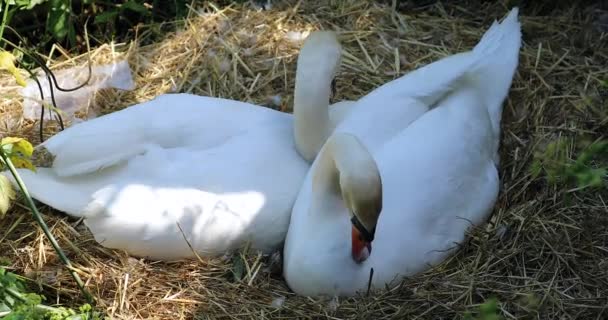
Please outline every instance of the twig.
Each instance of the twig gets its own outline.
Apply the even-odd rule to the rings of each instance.
[[[368,283],[367,291],[366,296],[369,296],[370,291],[372,283],[372,282],[374,271],[373,266],[370,270],[370,273]]]
[[[204,262],[200,255],[198,254],[189,241],[186,236],[178,221],[176,224],[180,231],[183,238],[191,251],[192,251],[199,261],[200,262]]]

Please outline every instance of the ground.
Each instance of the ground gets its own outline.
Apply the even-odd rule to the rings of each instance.
[[[275,1],[271,11],[251,11],[245,3],[219,11],[207,6],[192,12],[183,29],[146,45],[146,31],[142,31],[133,42],[94,47],[92,62],[105,63],[117,58],[127,58],[133,70],[137,89],[130,91],[105,90],[96,98],[103,114],[149,99],[161,93],[175,91],[239,99],[290,111],[300,32],[321,29],[338,30],[346,53],[338,76],[336,100],[358,98],[379,85],[444,56],[470,49],[494,19],[503,18],[512,4],[522,3],[523,45],[518,69],[504,108],[501,154],[501,192],[490,221],[473,231],[458,253],[436,268],[405,280],[400,286],[378,296],[343,299],[336,301],[307,299],[293,295],[280,277],[268,268],[268,257],[244,254],[245,270],[241,279],[235,279],[235,259],[208,259],[201,261],[162,263],[136,259],[98,245],[80,223],[42,206],[48,224],[91,291],[98,299],[97,306],[114,319],[304,318],[417,319],[460,318],[491,297],[497,297],[501,315],[507,319],[597,319],[606,317],[608,298],[608,221],[606,188],[580,188],[567,182],[550,182],[543,170],[534,172],[535,160],[557,138],[571,139],[565,146],[566,158],[575,156],[580,142],[604,138],[608,130],[607,98],[608,94],[608,38],[599,6],[571,8],[566,1],[551,10],[522,1],[468,2],[458,5],[426,0],[421,9],[411,0],[397,10],[378,2],[347,0],[343,1]],[[85,301],[28,211],[18,204],[0,222],[0,257],[10,260],[9,270],[29,277],[33,288],[43,293],[50,303],[74,305]],[[0,133],[26,137],[38,143],[37,124],[21,118],[22,103],[12,78],[1,75]],[[86,55],[76,57],[55,55],[51,64],[54,69],[86,63]],[[47,138],[57,127],[49,123],[44,132]],[[281,99],[277,107],[272,103],[278,94]]]

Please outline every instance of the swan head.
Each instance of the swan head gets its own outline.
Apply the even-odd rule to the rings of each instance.
[[[372,249],[371,245],[375,236],[376,225],[382,208],[382,187],[380,175],[369,175],[367,180],[357,182],[357,184],[348,188],[343,188],[343,198],[349,211],[351,224],[351,240],[352,244],[351,251],[352,257],[355,262],[360,263],[366,260],[371,253]]]
[[[312,186],[319,196],[316,200],[315,211],[321,214],[329,214],[333,212],[343,214],[348,212],[351,224],[351,254],[354,261],[360,263],[366,260],[371,253],[377,223],[382,210],[383,196],[382,181],[379,169],[372,155],[358,138],[350,133],[342,132],[335,132],[328,138],[313,165],[313,179]],[[332,202],[340,198],[339,210],[336,206],[324,207],[324,202]]]
[[[342,48],[336,32],[332,31],[315,31],[307,37],[302,47],[298,56],[296,75],[296,86],[294,94],[297,93],[297,97],[307,100],[311,99],[311,95],[315,96],[322,92],[319,88],[324,88],[331,93],[335,92],[335,76],[340,66],[342,57]],[[324,103],[324,107],[327,107],[327,103]]]
[[[371,253],[372,249],[371,245],[374,239],[376,227],[382,208],[382,182],[380,174],[375,161],[358,139],[350,135],[341,135],[349,140],[349,164],[343,167],[339,174],[340,187],[343,200],[349,212],[351,224],[351,252],[353,260],[358,263],[365,261]]]

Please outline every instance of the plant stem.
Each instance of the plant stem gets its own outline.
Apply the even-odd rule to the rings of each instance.
[[[11,2],[7,1],[6,1],[4,10],[3,14],[3,18],[1,23],[0,24],[0,40],[2,39],[4,28],[7,23],[8,11],[10,5],[9,3]]]
[[[73,268],[70,261],[65,254],[50,231],[48,227],[34,203],[24,183],[18,174],[11,160],[0,150],[0,156],[10,171],[18,185],[34,217],[39,225],[43,230],[43,231],[61,260],[68,270],[74,279],[87,300],[92,305],[94,304],[94,300],[92,296],[85,287],[83,282]]]

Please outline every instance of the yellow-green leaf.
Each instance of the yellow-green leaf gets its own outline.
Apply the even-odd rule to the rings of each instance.
[[[0,145],[14,144],[15,143],[20,142],[18,141],[23,140],[23,138],[13,137],[5,137],[0,140]]]
[[[4,176],[0,174],[0,219],[4,216],[10,207],[11,202],[15,197],[15,192],[9,180]]]
[[[25,168],[35,172],[36,171],[36,167],[27,159],[26,159],[19,157],[11,157],[10,159],[13,164],[16,168]]]
[[[12,151],[14,153],[18,152],[22,154],[23,156],[28,158],[32,156],[34,149],[31,143],[28,141],[22,138],[10,137],[5,137],[7,138],[2,138],[0,141],[0,145],[5,146],[3,145],[13,144]]]
[[[4,69],[11,73],[15,79],[18,85],[25,87],[26,83],[24,79],[20,73],[18,68],[15,66],[14,62],[16,59],[13,54],[7,51],[0,51],[0,70]]]
[[[30,142],[22,138],[11,137],[7,137],[0,140],[0,145],[2,148],[2,152],[6,152],[11,162],[18,168],[26,168],[31,170],[36,171],[35,167],[30,161],[34,149]],[[11,148],[7,148],[8,145]]]

